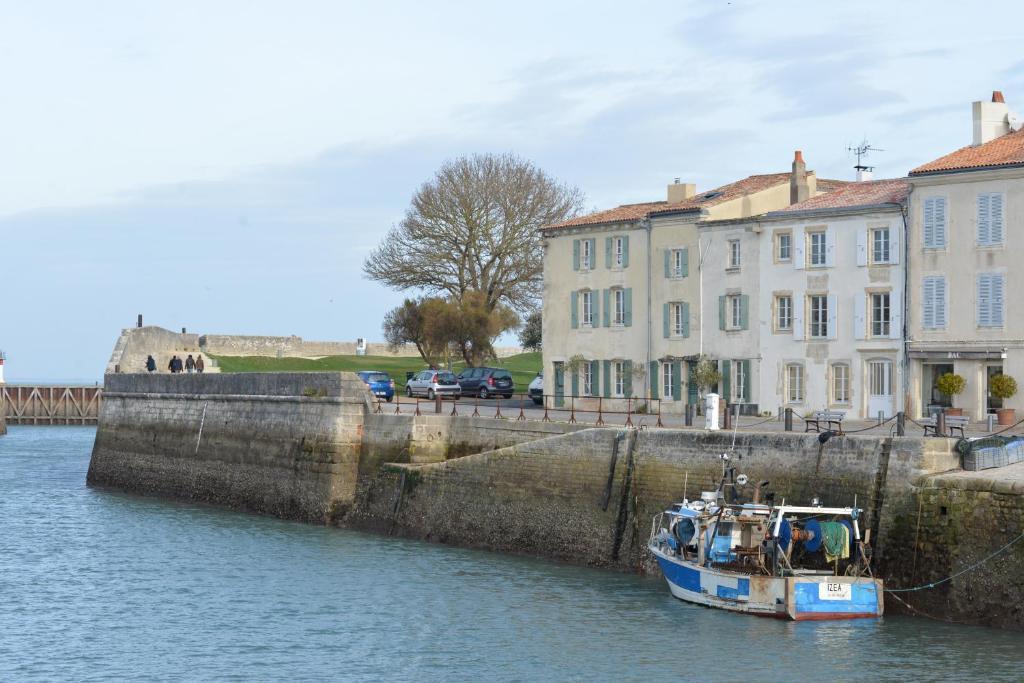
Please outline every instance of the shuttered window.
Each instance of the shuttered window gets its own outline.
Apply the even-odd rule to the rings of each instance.
[[[585,290],[580,293],[582,308],[582,324],[585,326],[593,326],[593,292],[589,290]]]
[[[946,202],[945,197],[929,197],[924,200],[923,213],[923,239],[925,248],[945,248],[947,236],[946,219]]]
[[[886,337],[890,336],[891,328],[891,298],[889,293],[873,293],[871,296],[871,333],[873,337]]]
[[[1004,323],[1004,276],[1000,273],[982,273],[977,276],[977,326],[982,327],[1001,327]]]
[[[617,397],[621,397],[625,396],[626,390],[626,363],[622,361],[615,361],[612,363],[613,369],[614,395]]]
[[[776,296],[776,331],[788,331],[792,330],[793,320],[793,301],[791,296]]]
[[[818,338],[826,338],[829,336],[828,323],[829,316],[828,303],[828,297],[824,295],[809,296],[810,331],[808,336]]]
[[[946,325],[946,313],[947,307],[946,296],[946,280],[944,276],[925,276],[922,282],[922,300],[923,304],[922,319],[922,326],[926,329],[944,329]]]
[[[670,400],[673,396],[674,378],[674,364],[671,362],[663,362],[662,364],[661,382],[662,390],[662,394],[665,398]]]
[[[589,239],[580,241],[580,265],[582,269],[589,270],[593,268],[593,249],[594,241]]]
[[[878,228],[871,231],[872,239],[872,264],[886,264],[890,263],[890,230],[887,228]]]
[[[594,367],[592,362],[584,362],[582,367],[583,387],[583,395],[588,396],[592,396],[595,394],[594,387]]]
[[[825,232],[813,232],[808,233],[809,247],[809,266],[823,266],[827,265],[827,241]]]
[[[982,246],[994,246],[1002,244],[1004,238],[1003,193],[982,193],[977,196],[977,245]]]

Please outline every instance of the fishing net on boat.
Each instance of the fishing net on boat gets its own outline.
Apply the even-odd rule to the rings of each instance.
[[[849,527],[841,522],[821,522],[820,527],[822,535],[822,544],[827,562],[833,562],[838,559],[848,559],[850,555],[850,532]]]
[[[963,470],[979,470],[1000,467],[1024,461],[1024,438],[1016,436],[1009,437],[1001,436],[988,436],[979,438],[961,438],[956,445],[956,449],[963,459]]]

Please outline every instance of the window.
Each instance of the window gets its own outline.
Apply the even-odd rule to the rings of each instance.
[[[583,395],[588,396],[594,396],[593,377],[593,362],[584,362],[582,367],[583,383]]]
[[[673,336],[684,336],[685,331],[684,320],[684,306],[680,303],[674,303],[670,305],[671,315],[671,331]]]
[[[776,234],[776,260],[780,262],[787,262],[791,260],[792,256],[792,234],[788,232],[784,232]]]
[[[614,385],[614,396],[621,397],[625,395],[625,363],[622,361],[613,361]]]
[[[674,381],[673,372],[674,374],[673,364],[670,362],[662,362],[662,395],[666,400],[670,400],[674,395],[673,387]]]
[[[828,306],[828,297],[824,295],[814,295],[809,297],[810,315],[810,329],[809,336],[816,338],[828,338],[828,319],[829,315]]]
[[[614,305],[614,316],[613,323],[620,326],[625,324],[625,291],[621,289],[613,289]]]
[[[729,315],[730,329],[742,329],[742,308],[740,296],[728,296],[729,310]]]
[[[582,305],[582,324],[585,326],[593,326],[593,292],[588,290],[581,291]]]
[[[946,202],[945,197],[929,197],[924,200],[923,240],[925,248],[946,248]]]
[[[890,232],[889,227],[873,229],[871,232],[872,237],[871,260],[873,264],[885,264],[890,263]]]
[[[850,365],[843,363],[837,363],[832,366],[832,402],[838,404],[851,403],[850,382]]]
[[[740,268],[741,262],[741,249],[740,240],[729,240],[729,269],[736,269]]]
[[[946,281],[944,276],[927,276],[923,278],[922,293],[923,310],[922,315],[922,324],[925,329],[944,329],[946,325]]]
[[[672,250],[672,277],[684,277],[688,268],[687,259],[687,251],[682,249]]]
[[[1004,317],[1004,275],[1000,273],[982,273],[977,276],[977,290],[976,315],[978,327],[1002,327]]]
[[[787,295],[782,295],[775,297],[776,304],[775,308],[776,314],[776,331],[788,331],[792,330],[793,320],[793,301],[791,296]]]
[[[977,245],[982,246],[996,246],[1003,244],[1003,193],[982,193],[977,196]]]
[[[871,335],[875,337],[889,337],[891,329],[891,320],[890,297],[890,293],[873,293],[871,296]]]
[[[581,268],[585,270],[591,269],[592,260],[593,256],[592,251],[592,240],[586,239],[581,241]]]
[[[792,403],[800,403],[804,401],[803,365],[796,363],[786,365],[786,394],[787,402]]]
[[[613,246],[614,250],[613,259],[614,266],[621,268],[624,264],[624,253],[625,249],[624,238],[620,237],[615,237],[613,240]]]
[[[748,399],[745,394],[745,387],[747,383],[746,371],[747,363],[744,361],[731,361],[733,365],[731,388],[732,395],[731,400],[734,403],[745,403]]]
[[[808,233],[810,249],[810,266],[825,266],[827,263],[827,245],[826,234],[823,230],[818,232],[812,232]]]

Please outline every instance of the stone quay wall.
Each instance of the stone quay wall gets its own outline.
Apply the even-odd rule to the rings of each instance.
[[[653,517],[672,503],[718,486],[723,455],[753,482],[768,480],[777,500],[806,503],[815,495],[828,505],[863,507],[862,530],[871,532],[881,577],[901,587],[947,575],[991,546],[999,530],[1021,529],[1024,491],[995,492],[947,482],[960,465],[951,440],[846,436],[820,443],[816,435],[601,428],[566,424],[436,415],[377,415],[366,387],[352,373],[271,373],[238,375],[110,375],[88,478],[89,483],[147,494],[197,500],[294,519],[627,571],[652,571],[645,547]],[[986,615],[997,604],[1018,604],[1024,588],[1009,569],[990,578],[995,593],[978,600],[976,582],[953,582],[924,601],[906,601],[934,616],[1024,629],[1020,611],[990,621]],[[1000,510],[995,519],[978,514],[983,502]]]

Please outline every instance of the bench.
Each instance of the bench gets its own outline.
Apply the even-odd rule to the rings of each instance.
[[[954,430],[958,430],[961,437],[965,437],[964,430],[969,422],[969,417],[965,416],[945,416],[945,425],[948,432],[951,436]],[[924,436],[940,436],[937,432],[937,417],[923,418],[919,423],[924,429]]]
[[[842,426],[842,422],[845,416],[845,412],[841,411],[816,411],[810,417],[805,420],[806,424],[805,433],[810,431],[813,428],[815,432],[820,432],[822,423],[824,423],[827,429],[836,432],[840,435],[843,435]]]

